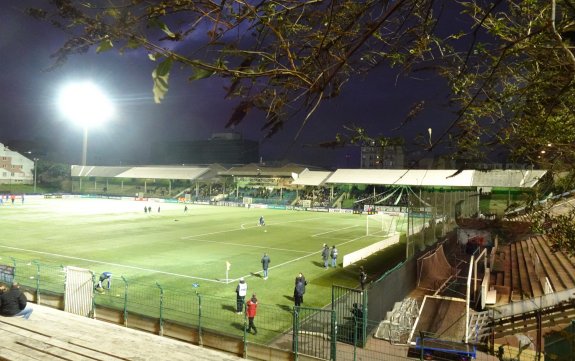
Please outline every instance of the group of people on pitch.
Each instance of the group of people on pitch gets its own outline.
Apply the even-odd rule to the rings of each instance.
[[[324,265],[324,268],[327,269],[330,262],[329,261],[331,257],[331,267],[337,267],[338,250],[334,244],[331,249],[331,251],[327,244],[323,245],[322,253],[321,253]]]

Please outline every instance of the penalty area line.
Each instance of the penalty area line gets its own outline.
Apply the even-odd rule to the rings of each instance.
[[[335,229],[330,231],[319,233],[312,235],[312,237],[316,237],[327,234],[344,230],[352,228],[358,227],[358,225],[355,225],[351,226],[338,229]]]
[[[233,232],[248,229],[261,227],[259,225],[251,226],[244,226],[249,223],[242,223],[239,228],[235,228],[226,230],[218,231],[207,233],[202,234],[185,236],[181,237],[181,239],[192,239],[198,237],[209,236],[219,234]],[[268,223],[267,226],[272,225],[279,225],[300,222],[305,222],[319,219],[323,219],[320,217],[311,218],[280,222],[276,222]]]
[[[234,243],[230,242],[224,242],[208,240],[196,239],[191,240],[194,242],[200,242],[213,243],[240,247],[251,248],[256,248],[270,250],[289,252],[303,253],[307,254],[310,252],[306,251],[305,251],[290,249],[277,248],[266,246],[251,245]],[[181,238],[184,239],[184,237]]]
[[[100,261],[77,257],[68,256],[64,255],[47,252],[31,250],[22,248],[0,245],[0,248],[12,249],[13,250],[21,251],[52,256],[69,259],[77,260],[99,264],[137,270],[155,273],[168,275],[210,282],[221,283],[226,283],[217,280],[199,277],[192,276],[169,272],[156,270],[134,266],[125,265],[121,264]]]

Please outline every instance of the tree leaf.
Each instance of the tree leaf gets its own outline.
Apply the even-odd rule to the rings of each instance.
[[[166,94],[168,90],[168,84],[169,76],[173,61],[170,57],[162,62],[154,69],[152,73],[153,83],[153,89],[154,99],[155,103],[161,103]]]
[[[105,39],[101,41],[96,50],[97,53],[99,53],[107,51],[113,48],[113,44],[112,42],[109,38],[105,38]]]
[[[215,73],[212,71],[200,68],[194,68],[194,73],[189,78],[190,81],[198,80],[202,79],[207,78],[213,75]]]

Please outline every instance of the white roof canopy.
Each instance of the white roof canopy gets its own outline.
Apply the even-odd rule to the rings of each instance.
[[[316,186],[323,185],[325,181],[332,173],[328,171],[311,171],[306,169],[299,174],[297,178],[292,183],[292,185],[299,185]]]
[[[546,174],[547,170],[490,170],[486,171],[478,170],[432,170],[410,169],[406,170],[392,169],[339,169],[329,176],[325,183],[342,184],[359,184],[392,185],[454,187],[501,187],[524,188],[532,187]]]

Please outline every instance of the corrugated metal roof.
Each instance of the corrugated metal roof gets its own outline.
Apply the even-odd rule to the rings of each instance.
[[[306,169],[299,174],[297,179],[292,182],[292,185],[301,185],[316,186],[323,185],[325,181],[332,173],[328,171],[311,171]]]
[[[454,186],[467,187],[472,186],[473,174],[473,170],[465,170],[461,171],[455,170],[416,170],[412,169],[408,170],[390,169],[341,169],[334,172],[326,181],[326,183],[347,184],[367,184],[390,185],[429,186]]]
[[[73,165],[71,168],[71,175],[77,177],[107,177],[130,178],[168,179],[185,179],[190,180],[197,179],[210,170],[208,167],[163,167],[159,166],[155,167],[133,167],[81,166]]]
[[[480,187],[484,186],[501,187],[526,188],[532,187],[546,174],[547,170],[490,170],[486,171],[476,170],[473,177],[473,186]]]
[[[82,176],[83,177],[115,177],[124,172],[128,170],[133,167],[106,166],[87,166],[71,165],[71,175],[74,177]]]
[[[532,187],[546,174],[547,170],[463,170],[381,169],[340,169],[333,172],[325,171],[311,171],[296,165],[291,164],[284,167],[276,168],[272,167],[264,168],[259,168],[255,165],[233,168],[227,171],[220,165],[214,165],[209,167],[173,166],[124,167],[88,166],[72,165],[70,174],[75,177],[113,177],[136,178],[175,179],[208,179],[220,175],[233,175],[235,170],[241,172],[234,175],[257,176],[290,177],[294,174],[299,174],[291,184],[298,185],[320,186],[326,184],[355,184],[392,185],[454,187],[497,187],[528,188]]]
[[[198,178],[203,174],[209,171],[209,168],[204,168],[188,167],[182,166],[184,167],[176,167],[172,168],[164,167],[134,167],[118,175],[118,177],[129,178],[144,178],[167,179],[188,179],[190,180]]]

